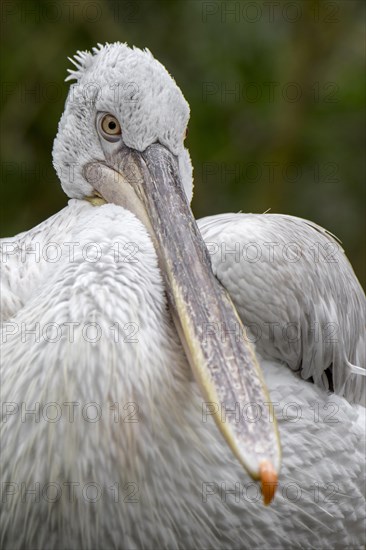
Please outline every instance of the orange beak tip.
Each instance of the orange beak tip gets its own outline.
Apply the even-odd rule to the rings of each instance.
[[[278,482],[278,478],[277,473],[274,468],[271,462],[265,460],[260,463],[260,470],[261,488],[263,497],[264,505],[269,505],[273,499],[277,488]]]

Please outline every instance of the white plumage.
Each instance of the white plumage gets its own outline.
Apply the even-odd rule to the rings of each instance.
[[[1,427],[2,501],[0,524],[3,548],[81,549],[122,548],[363,548],[365,541],[365,408],[325,390],[328,381],[323,372],[332,365],[335,390],[352,402],[364,400],[365,336],[365,298],[350,265],[338,246],[335,255],[339,262],[327,262],[329,251],[323,247],[334,240],[318,226],[287,216],[233,214],[202,219],[198,224],[210,251],[213,270],[229,292],[253,338],[261,331],[256,345],[278,419],[283,451],[283,462],[277,494],[271,507],[264,507],[257,489],[227,446],[211,416],[203,417],[203,400],[192,375],[167,306],[165,289],[153,243],[143,224],[129,211],[112,203],[94,207],[80,196],[70,200],[68,207],[30,231],[1,242],[5,253],[2,269],[2,349],[1,384],[3,415]],[[118,44],[103,49],[98,64],[127,55],[136,71],[147,55]],[[314,337],[317,324],[335,323],[338,331],[336,342]],[[299,331],[298,338],[283,338],[282,327],[294,323]],[[294,263],[295,248],[286,249],[289,257],[283,258],[283,247],[295,241],[302,256]],[[263,257],[255,262],[249,249],[246,244],[255,242]],[[266,331],[267,323],[278,323],[281,331],[270,337]],[[313,262],[310,247],[320,242],[319,262]],[[181,175],[189,194],[189,169]],[[320,388],[290,370],[299,370],[304,378],[312,377]],[[90,53],[86,70],[96,69]],[[240,257],[222,251],[234,250],[238,242]],[[49,260],[53,249],[62,255],[55,261]],[[78,187],[79,171],[72,196],[82,193]],[[265,255],[273,242],[273,257]],[[89,160],[101,157],[92,150]],[[239,414],[248,414],[246,409],[239,407]],[[37,411],[27,416],[25,408]],[[177,152],[187,158],[178,144]]]
[[[211,253],[213,271],[229,292],[245,325],[252,328],[252,339],[257,349],[268,358],[282,360],[305,379],[312,377],[317,385],[328,390],[330,379],[336,393],[343,395],[350,401],[366,404],[365,366],[366,362],[365,331],[366,313],[364,293],[340,244],[329,232],[314,223],[290,216],[275,214],[225,214],[201,219],[198,224]]]

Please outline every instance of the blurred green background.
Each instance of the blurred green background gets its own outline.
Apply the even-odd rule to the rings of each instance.
[[[2,236],[8,236],[30,228],[63,207],[67,203],[51,164],[52,144],[69,86],[63,81],[71,64],[66,60],[78,49],[89,49],[99,42],[126,41],[130,45],[149,48],[175,78],[191,106],[191,120],[187,142],[195,169],[195,192],[193,207],[196,217],[228,211],[263,212],[269,209],[310,219],[324,226],[340,238],[361,282],[365,285],[365,71],[365,2],[361,1],[217,1],[184,0],[114,1],[72,1],[64,2],[28,0],[24,2],[2,1],[2,87],[1,108]]]

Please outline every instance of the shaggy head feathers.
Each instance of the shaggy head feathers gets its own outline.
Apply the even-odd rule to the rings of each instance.
[[[157,61],[148,50],[129,48],[126,44],[116,43],[112,44],[99,45],[90,52],[78,52],[71,60],[76,69],[68,69],[69,75],[66,80],[77,80],[70,88],[54,145],[53,161],[64,190],[69,197],[82,198],[93,193],[90,184],[83,179],[82,170],[84,164],[93,160],[103,160],[104,156],[100,144],[95,122],[97,113],[101,111],[111,113],[117,117],[121,125],[123,142],[129,147],[141,151],[154,142],[159,142],[167,147],[178,159],[182,181],[189,200],[192,196],[192,168],[188,152],[184,147],[183,141],[189,117],[189,106],[179,88],[162,64]]]

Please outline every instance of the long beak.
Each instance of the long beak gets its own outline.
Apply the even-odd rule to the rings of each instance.
[[[195,377],[200,386],[204,398],[229,446],[252,478],[261,480],[264,501],[267,505],[274,497],[281,458],[280,444],[275,418],[267,414],[257,414],[255,421],[248,422],[244,413],[250,407],[270,407],[270,401],[254,351],[244,336],[245,332],[237,313],[226,291],[213,274],[207,249],[203,241],[189,205],[179,176],[177,160],[166,148],[159,144],[153,144],[142,153],[126,148],[107,160],[108,165],[100,162],[88,164],[84,169],[85,177],[106,201],[121,205],[135,213],[145,225],[152,236],[165,282],[169,304],[176,327]]]

